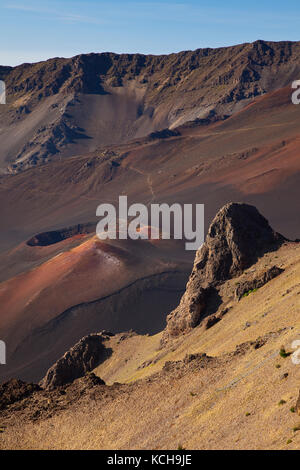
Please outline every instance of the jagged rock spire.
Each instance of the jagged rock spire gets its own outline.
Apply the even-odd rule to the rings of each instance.
[[[211,294],[211,290],[221,283],[231,278],[239,275],[267,252],[275,250],[282,244],[285,238],[273,230],[267,221],[254,206],[242,203],[229,203],[220,209],[210,225],[205,242],[196,254],[194,266],[184,294],[178,307],[168,315],[166,328],[163,339],[164,342],[169,336],[175,336],[198,325],[205,312],[207,296]]]

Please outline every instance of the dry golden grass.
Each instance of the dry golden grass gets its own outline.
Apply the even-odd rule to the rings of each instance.
[[[295,244],[284,245],[277,253],[267,254],[255,268],[275,264],[284,267],[285,271],[256,292],[238,302],[230,298],[231,289],[236,280],[227,283],[228,301],[233,306],[223,319],[209,330],[204,330],[201,326],[176,341],[166,350],[158,350],[160,335],[152,337],[133,336],[118,343],[118,338],[112,338],[109,346],[114,349],[114,354],[95,371],[109,383],[116,381],[132,384],[113,400],[93,400],[86,398],[49,419],[36,422],[17,422],[8,427],[0,436],[0,448],[5,449],[177,449],[179,444],[188,449],[296,449],[300,447],[300,432],[292,431],[300,422],[300,417],[290,411],[298,397],[300,385],[300,367],[293,364],[290,357],[283,358],[278,354],[282,345],[290,351],[292,341],[300,338],[300,246]],[[161,370],[166,360],[182,360],[186,353],[203,352],[220,358],[215,365],[194,370],[190,367],[182,368],[179,372],[152,374]],[[263,336],[270,332],[278,332],[259,349],[249,348],[245,354],[229,355],[240,344]],[[138,365],[157,357],[157,362],[147,367],[137,370]],[[288,373],[287,379],[282,378],[283,373]],[[250,327],[245,328],[245,322],[250,322]],[[278,405],[282,399],[287,403]]]

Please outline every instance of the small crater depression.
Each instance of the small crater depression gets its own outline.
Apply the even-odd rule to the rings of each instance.
[[[87,223],[85,224],[80,224],[65,228],[53,231],[44,232],[36,235],[29,239],[26,243],[27,245],[32,247],[39,246],[47,246],[55,244],[67,239],[72,238],[78,235],[84,235],[89,234],[95,231],[96,223]]]

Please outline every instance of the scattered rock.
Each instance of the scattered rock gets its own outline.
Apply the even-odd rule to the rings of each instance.
[[[26,383],[20,380],[15,379],[11,379],[0,386],[0,410],[5,408],[9,405],[16,402],[28,397],[33,393],[42,389],[39,385],[30,383]]]
[[[265,338],[259,338],[254,342],[253,347],[254,349],[258,349],[265,345],[267,341]]]
[[[194,354],[187,354],[184,359],[183,361],[186,365],[187,364],[191,362],[196,360],[200,360],[208,358],[207,354],[205,353],[198,353]]]
[[[148,360],[144,362],[139,366],[138,366],[137,370],[140,370],[145,368],[152,364],[152,360]]]
[[[207,355],[206,353],[195,353],[193,354],[187,354],[182,361],[166,361],[163,367],[163,372],[177,372],[186,370],[186,368],[198,369],[202,369],[215,364],[218,359]]]
[[[82,386],[82,388],[89,389],[95,386],[101,385],[105,385],[105,383],[101,378],[97,376],[92,372],[88,372],[82,377],[78,379],[77,380],[77,384]]]
[[[235,291],[235,297],[239,300],[248,292],[252,291],[261,287],[274,278],[281,274],[284,270],[274,265],[253,278],[252,279],[248,279],[243,282],[238,284]]]
[[[233,353],[234,356],[242,354],[245,354],[251,347],[255,349],[258,349],[265,345],[270,339],[274,339],[281,335],[282,333],[286,331],[286,328],[282,328],[274,332],[270,332],[261,337],[258,337],[256,340],[248,341],[244,343],[237,345],[235,350]]]
[[[209,316],[203,320],[202,324],[206,330],[210,328],[220,321],[221,319],[221,318],[215,315],[211,315]]]
[[[166,128],[160,131],[156,131],[149,134],[148,139],[151,140],[160,139],[164,139],[172,137],[180,136],[181,135],[179,131]]]
[[[118,344],[132,337],[137,335],[136,331],[130,330],[129,331],[119,334],[117,338],[117,342]]]
[[[289,374],[288,373],[284,373],[280,378],[280,380],[283,380],[287,378]]]

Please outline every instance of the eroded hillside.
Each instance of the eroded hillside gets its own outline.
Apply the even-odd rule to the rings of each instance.
[[[152,336],[141,336],[133,333],[108,336],[103,344],[112,352],[93,372],[69,384],[57,388],[41,390],[27,389],[21,384],[11,384],[9,389],[1,391],[8,401],[2,403],[1,420],[3,427],[0,444],[2,448],[131,449],[176,449],[181,446],[187,449],[273,449],[300,448],[299,420],[296,404],[299,393],[299,367],[291,361],[292,341],[299,339],[300,243],[285,241],[281,246],[267,251],[239,273],[234,273],[222,281],[220,287],[221,302],[214,313],[206,312],[195,327],[162,344],[162,333]],[[23,399],[13,403],[15,390],[23,390]],[[275,277],[265,276],[275,265],[279,271]],[[247,290],[256,278],[262,282],[258,287]],[[208,322],[211,316],[219,316],[219,322]],[[105,380],[106,386],[97,377]]]
[[[101,146],[123,143],[165,128],[174,128],[189,121],[212,122],[224,119],[241,109],[256,97],[286,86],[299,78],[300,70],[299,59],[300,55],[299,42],[257,42],[218,49],[201,49],[160,56],[133,54],[119,54],[109,53],[80,55],[69,59],[56,58],[34,64],[23,64],[15,68],[0,67],[0,79],[5,80],[7,92],[7,106],[1,107],[0,120],[1,149],[0,154],[0,167],[4,172],[7,166],[10,172],[15,172],[63,157],[95,151]]]

